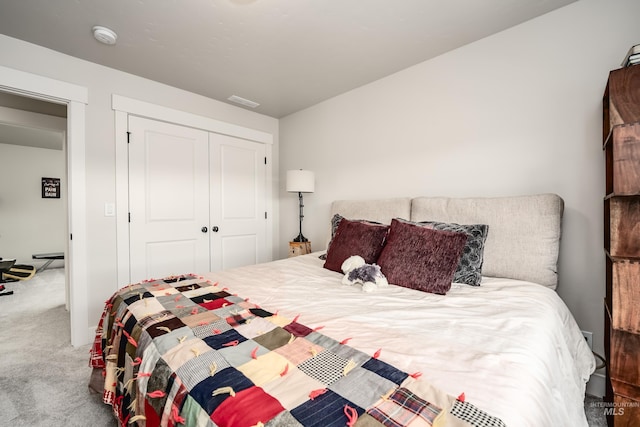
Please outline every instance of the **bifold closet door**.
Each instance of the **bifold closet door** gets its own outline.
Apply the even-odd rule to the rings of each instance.
[[[243,266],[266,261],[266,196],[266,149],[264,144],[224,135],[210,133],[211,204],[210,208],[212,233],[210,237],[211,267],[212,271]]]
[[[168,123],[131,116],[129,116],[129,185],[130,271],[132,283],[146,279],[186,273],[204,273],[210,270],[209,243],[209,132]]]

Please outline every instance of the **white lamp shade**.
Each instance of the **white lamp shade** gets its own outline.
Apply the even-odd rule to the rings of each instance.
[[[313,193],[315,189],[315,177],[313,171],[301,170],[288,170],[286,176],[286,192],[292,192]]]

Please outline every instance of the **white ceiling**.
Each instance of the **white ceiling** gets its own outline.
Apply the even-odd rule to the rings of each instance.
[[[13,125],[4,123],[0,123],[0,144],[8,144],[50,149],[57,150],[62,150],[65,139],[65,134],[63,131]]]
[[[0,144],[10,144],[58,150],[62,150],[64,145],[66,130],[66,106],[6,93],[0,91]]]
[[[236,95],[261,103],[254,111],[278,118],[308,107],[319,102],[564,6],[577,0],[54,0],[0,0],[0,33],[93,62],[141,76],[225,102],[229,96]],[[114,47],[100,44],[90,35],[93,25],[108,26],[119,35]]]

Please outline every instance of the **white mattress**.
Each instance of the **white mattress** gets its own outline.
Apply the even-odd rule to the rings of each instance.
[[[445,297],[394,286],[379,289],[372,293],[362,292],[360,287],[341,285],[342,275],[322,268],[323,262],[316,253],[273,262],[207,274],[210,278],[264,308],[292,318],[300,314],[299,322],[312,328],[323,326],[321,332],[339,341],[350,337],[349,345],[370,354],[382,349],[380,359],[408,372],[422,372],[421,378],[453,396],[457,396],[464,392],[467,400],[513,427],[539,426],[587,426],[583,405],[585,384],[595,367],[595,361],[574,319],[566,306],[553,290],[529,282],[485,277],[479,288],[455,283]]]

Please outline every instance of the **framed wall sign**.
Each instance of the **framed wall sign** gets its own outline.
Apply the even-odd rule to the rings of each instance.
[[[50,178],[42,177],[42,198],[60,198],[60,178]]]

